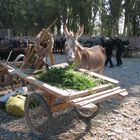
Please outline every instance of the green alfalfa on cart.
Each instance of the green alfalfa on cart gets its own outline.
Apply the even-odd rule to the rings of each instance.
[[[74,70],[76,68],[73,66],[69,66],[65,68],[52,67],[47,70],[42,71],[36,75],[35,74],[35,78],[36,78],[41,81],[49,84],[53,86],[54,86],[65,89],[71,89],[80,90],[78,91],[89,89],[101,84],[105,82],[104,81],[97,78],[94,78],[85,74]]]

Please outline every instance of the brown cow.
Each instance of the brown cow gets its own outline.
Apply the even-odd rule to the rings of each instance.
[[[92,71],[102,74],[103,74],[104,66],[105,61],[106,57],[104,48],[98,45],[90,48],[83,47],[77,40],[83,33],[84,29],[84,26],[79,26],[79,27],[78,31],[74,34],[73,32],[69,32],[67,28],[67,26],[64,27],[64,32],[66,37],[65,46],[66,55],[68,63],[73,63],[75,61],[77,68],[77,69],[82,68]]]

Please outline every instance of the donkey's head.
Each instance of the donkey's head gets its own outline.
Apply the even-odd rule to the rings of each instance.
[[[65,24],[64,29],[64,31],[66,39],[65,44],[65,51],[68,63],[73,63],[75,58],[75,53],[77,46],[77,41],[78,43],[77,39],[83,34],[84,29],[84,25],[79,26],[79,28],[75,34],[73,32],[69,32],[67,27]]]

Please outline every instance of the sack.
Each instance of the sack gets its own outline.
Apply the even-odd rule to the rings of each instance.
[[[14,97],[13,96],[9,97],[8,101],[6,103],[6,110],[7,112],[12,114],[13,115],[20,116],[24,116],[24,106],[26,98],[27,97],[20,95],[18,95]]]

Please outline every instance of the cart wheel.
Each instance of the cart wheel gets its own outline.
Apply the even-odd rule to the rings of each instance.
[[[52,114],[50,110],[50,108],[47,102],[40,94],[36,93],[31,93],[33,94],[28,95],[25,103],[25,117],[28,125],[32,132],[36,135],[42,137],[47,137],[51,134],[52,128]]]
[[[79,118],[84,119],[92,119],[93,118],[98,114],[99,110],[99,104],[96,104],[98,107],[97,111],[95,112],[90,111],[86,109],[82,109],[76,108],[74,109],[77,114],[78,114]]]

